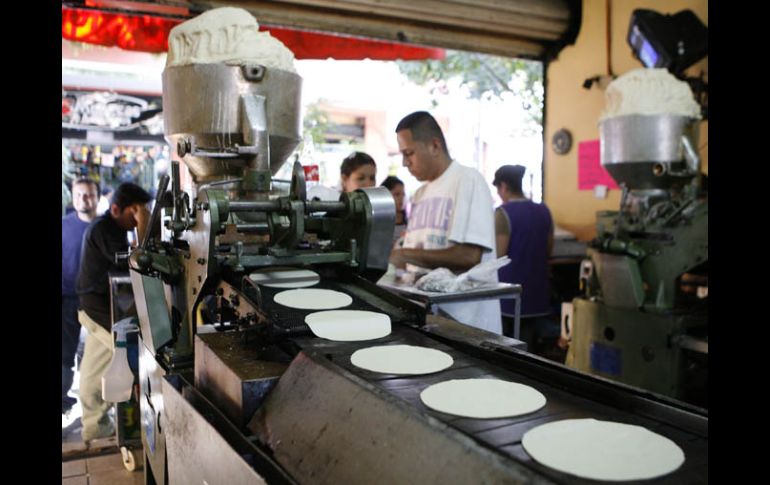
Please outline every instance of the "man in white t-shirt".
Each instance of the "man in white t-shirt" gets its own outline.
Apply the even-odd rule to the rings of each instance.
[[[391,254],[391,261],[397,268],[414,267],[430,269],[445,267],[456,273],[463,273],[481,262],[495,258],[494,210],[490,191],[480,172],[451,160],[441,128],[428,112],[421,111],[410,114],[400,121],[396,129],[399,150],[403,157],[403,164],[418,181],[425,181],[412,198],[412,207],[402,249],[396,249]],[[439,308],[459,322],[499,334],[502,333],[499,300],[485,300],[469,302],[441,304]]]

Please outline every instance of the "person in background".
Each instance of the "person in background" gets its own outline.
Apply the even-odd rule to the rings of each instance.
[[[376,176],[376,164],[373,158],[364,152],[353,152],[344,159],[340,168],[340,184],[338,188],[331,188],[320,185],[309,188],[307,192],[307,200],[339,200],[340,192],[351,192],[361,188],[374,187]]]
[[[375,187],[376,171],[376,164],[373,158],[364,152],[353,152],[344,159],[340,168],[341,176],[341,185],[344,192],[351,192],[361,188]]]
[[[404,201],[405,201],[405,187],[403,181],[394,176],[389,176],[382,182],[381,186],[386,187],[392,194],[395,202],[396,210],[396,214],[394,234],[394,246],[403,236],[407,226],[407,219]]]
[[[77,280],[77,291],[80,303],[79,321],[88,331],[80,373],[80,397],[83,410],[82,423],[82,437],[85,442],[110,436],[116,432],[108,414],[111,404],[103,401],[101,394],[101,379],[112,358],[113,341],[111,330],[109,272],[126,272],[127,262],[115,262],[115,253],[129,251],[127,233],[135,228],[141,241],[149,223],[149,211],[146,205],[152,198],[146,191],[134,183],[123,183],[116,188],[108,211],[96,218],[87,229],[84,239],[79,274]]]
[[[96,217],[96,208],[98,196],[98,186],[95,181],[85,178],[81,178],[74,181],[72,185],[72,202],[75,210],[62,218],[62,378],[62,414],[67,415],[77,400],[67,395],[73,383],[75,360],[79,344],[81,327],[78,321],[78,297],[76,291],[76,282],[80,264],[82,243],[85,232],[89,225]]]
[[[97,207],[97,214],[102,214],[109,209],[110,205],[110,200],[114,191],[113,187],[108,185],[102,189],[100,198],[99,199]]]
[[[486,182],[477,170],[451,160],[442,131],[435,119],[428,112],[420,111],[408,115],[399,122],[396,129],[398,145],[403,157],[403,164],[417,180],[425,182],[412,197],[412,205],[403,246],[392,251],[390,261],[396,268],[405,268],[407,264],[416,270],[444,267],[456,273],[465,272],[478,264],[495,258],[495,241],[492,197]],[[461,323],[501,334],[500,306],[496,300],[440,304],[438,309]]]
[[[552,251],[554,240],[554,226],[549,209],[543,204],[536,203],[523,196],[522,181],[526,168],[520,165],[505,165],[496,171],[493,183],[503,203],[495,212],[495,233],[498,258],[506,255],[511,259],[511,263],[499,269],[498,277],[501,282],[522,284],[520,315],[521,331],[520,339],[527,342],[530,350],[536,350],[538,342],[545,337],[558,337],[559,332],[558,323],[548,318],[550,314],[550,296],[548,259]],[[503,333],[508,336],[513,335],[514,299],[505,299],[500,301],[503,318]]]

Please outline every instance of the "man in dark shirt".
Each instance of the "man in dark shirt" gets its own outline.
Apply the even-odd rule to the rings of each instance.
[[[128,270],[126,263],[118,264],[115,260],[115,253],[128,251],[127,232],[137,228],[138,241],[143,238],[149,219],[149,212],[146,205],[151,199],[150,194],[134,183],[124,183],[117,187],[113,195],[109,210],[95,219],[87,231],[84,239],[80,270],[77,281],[77,291],[80,303],[79,321],[88,331],[80,374],[80,396],[83,409],[82,424],[82,436],[84,441],[107,437],[114,434],[114,427],[108,415],[111,404],[103,401],[101,393],[101,379],[109,364],[112,357],[113,342],[111,331],[109,273]]]
[[[62,414],[68,413],[77,400],[67,395],[73,382],[75,359],[80,338],[81,327],[78,321],[78,297],[76,291],[76,280],[80,263],[81,251],[84,234],[90,223],[96,216],[96,209],[98,197],[98,187],[95,181],[86,178],[82,178],[75,181],[72,186],[72,201],[75,211],[62,218]]]
[[[500,268],[498,277],[501,282],[522,284],[521,305],[521,334],[519,338],[527,342],[530,350],[534,350],[536,340],[557,328],[559,324],[549,319],[550,309],[550,294],[548,261],[553,245],[554,226],[549,209],[543,204],[536,203],[524,197],[522,189],[522,179],[526,168],[520,165],[505,165],[496,171],[493,183],[504,203],[495,211],[495,227],[497,251],[498,257],[507,255],[511,260],[510,264]],[[513,316],[515,311],[513,299],[501,300],[504,334],[510,336],[512,332]]]

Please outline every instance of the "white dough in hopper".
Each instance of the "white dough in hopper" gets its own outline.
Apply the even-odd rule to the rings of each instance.
[[[367,370],[380,373],[414,375],[427,374],[438,372],[452,366],[454,360],[450,355],[438,350],[424,347],[405,345],[388,345],[365,348],[355,351],[351,356],[351,363],[357,367]]]
[[[294,64],[294,55],[283,43],[266,32],[259,32],[257,20],[247,11],[241,8],[225,7],[209,10],[175,27],[170,32],[168,41],[169,47],[166,66],[178,66],[196,64],[224,63],[230,65],[259,64],[268,67],[297,73]]]
[[[352,302],[352,297],[344,293],[332,290],[324,289],[295,289],[279,292],[274,297],[274,302],[291,308],[310,310],[326,310],[340,308],[350,305]]]
[[[365,341],[385,337],[391,333],[391,324],[390,317],[386,314],[368,311],[354,310],[334,310],[313,313],[306,316],[305,321],[315,336],[335,341]]]
[[[420,395],[422,402],[428,407],[437,411],[459,416],[471,418],[485,419],[511,417],[531,413],[540,409],[547,403],[544,395],[532,387],[522,384],[494,379],[460,379],[445,381],[429,386]]]
[[[665,69],[651,68],[641,68],[630,71],[611,82],[605,92],[605,108],[599,120],[627,115],[678,115],[697,119],[701,119],[701,111],[688,84],[677,79]]]
[[[628,480],[644,480],[662,476],[675,471],[684,463],[685,458],[681,448],[669,439],[640,426],[593,419],[570,419],[552,422],[534,428],[523,435],[522,444],[526,452],[536,461],[548,467],[586,479],[615,481]]]

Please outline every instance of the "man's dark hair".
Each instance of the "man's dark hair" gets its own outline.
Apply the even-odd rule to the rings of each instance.
[[[385,187],[389,190],[392,191],[396,186],[400,185],[404,186],[404,182],[397,177],[393,176],[388,176],[381,184],[381,186]]]
[[[92,179],[85,177],[77,178],[72,184],[73,189],[75,185],[84,184],[90,185],[94,187],[96,189],[97,195],[99,192],[99,188],[97,182]]]
[[[150,194],[138,185],[133,183],[127,182],[119,185],[113,193],[111,203],[116,204],[121,211],[130,206],[138,203],[145,204],[151,200],[152,200]]]
[[[449,158],[449,154],[443,133],[435,118],[426,111],[418,111],[408,115],[401,120],[398,124],[395,131],[397,133],[404,130],[411,130],[412,140],[428,143],[434,138],[439,138],[443,151]]]
[[[353,152],[344,159],[340,169],[341,175],[349,176],[360,167],[366,165],[371,165],[376,167],[376,164],[373,158],[369,155],[363,152]]]
[[[522,194],[522,179],[527,167],[519,165],[504,165],[497,170],[494,175],[493,186],[498,187],[501,183],[505,183],[510,191],[517,194]]]

